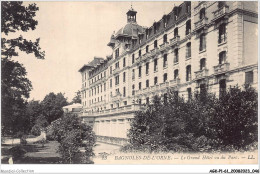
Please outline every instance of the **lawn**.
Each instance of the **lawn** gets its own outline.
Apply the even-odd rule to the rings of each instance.
[[[17,159],[13,159],[14,164],[59,164],[61,160],[60,157],[60,155],[56,152],[58,147],[59,143],[55,141],[48,141],[44,146],[43,148],[41,144],[28,144],[23,146],[23,147],[26,151],[26,153],[23,158]],[[4,156],[4,158],[2,160],[2,164],[8,164],[8,159],[9,153],[8,149],[9,149],[13,146],[9,145],[2,145],[2,150],[1,148],[2,156]]]

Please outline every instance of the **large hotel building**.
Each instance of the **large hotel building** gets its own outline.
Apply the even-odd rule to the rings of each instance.
[[[116,144],[124,144],[127,140],[127,131],[130,127],[131,120],[134,116],[135,111],[152,101],[153,96],[158,95],[164,96],[168,89],[172,89],[181,96],[189,98],[194,91],[198,92],[205,90],[220,95],[231,86],[237,85],[242,86],[247,82],[257,89],[258,79],[258,5],[257,1],[244,2],[242,1],[219,1],[215,2],[197,1],[184,1],[180,6],[173,6],[172,11],[168,14],[163,15],[160,21],[155,22],[149,27],[144,27],[138,24],[137,19],[137,12],[132,7],[126,14],[127,22],[124,26],[111,36],[110,40],[107,45],[112,48],[112,55],[106,57],[106,58],[94,57],[94,60],[83,66],[79,71],[82,76],[82,100],[83,110],[80,116],[85,123],[92,125],[99,141]]]

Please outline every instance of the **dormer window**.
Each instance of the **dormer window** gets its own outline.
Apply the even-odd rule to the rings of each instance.
[[[200,11],[200,19],[204,19],[205,17],[205,8],[202,8]]]

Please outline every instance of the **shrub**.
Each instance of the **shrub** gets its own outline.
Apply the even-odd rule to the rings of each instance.
[[[33,134],[35,136],[40,136],[42,127],[39,125],[37,124],[33,126],[31,130],[31,134]]]
[[[163,100],[159,97],[155,96],[153,104],[148,106],[143,110],[136,113],[131,125],[128,135],[130,144],[120,149],[123,151],[131,151],[138,150],[151,152],[156,151],[192,152],[196,152],[223,151],[230,151],[254,149],[256,147],[252,144],[257,141],[257,130],[258,126],[257,119],[257,109],[258,102],[257,97],[257,93],[253,88],[247,87],[243,90],[237,87],[232,87],[219,99],[213,95],[206,92],[201,94],[194,94],[192,98],[188,101],[181,97],[179,97],[172,91],[168,91],[168,99]]]
[[[27,139],[26,141],[27,136],[23,135],[25,136],[23,136],[20,138],[20,142],[22,145],[26,145],[27,143]]]
[[[61,155],[63,160],[63,163],[67,163],[71,164],[74,163],[78,163],[78,157],[80,152],[79,149],[81,146],[85,147],[85,154],[82,156],[85,158],[80,161],[87,163],[94,163],[90,160],[93,155],[94,157],[93,149],[96,139],[91,127],[81,123],[79,119],[76,115],[69,114],[65,114],[58,123],[54,126],[53,135],[55,138],[60,144],[58,151]],[[87,142],[84,145],[83,141]]]

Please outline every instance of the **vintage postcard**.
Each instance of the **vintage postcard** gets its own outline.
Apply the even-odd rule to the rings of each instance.
[[[183,172],[186,165],[258,165],[258,159],[258,1],[117,1],[113,2],[97,1],[1,1],[1,163],[4,167],[1,172],[12,173],[37,173],[39,169],[31,169],[28,164],[50,164],[58,167],[64,164],[79,164],[83,167],[99,164],[138,164],[183,165]],[[239,168],[231,168],[212,167],[203,172],[216,173],[259,173],[259,167]],[[17,167],[17,164],[27,164],[27,168],[11,170],[10,166]],[[64,167],[61,171],[66,172]]]

